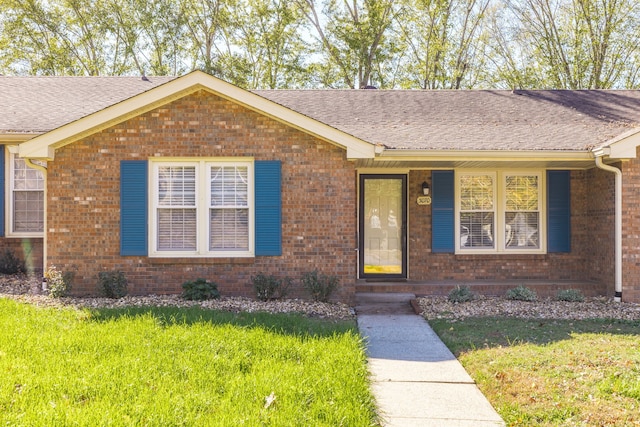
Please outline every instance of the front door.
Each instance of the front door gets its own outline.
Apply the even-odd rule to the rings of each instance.
[[[359,274],[361,278],[398,279],[406,278],[406,205],[406,175],[360,175],[360,205],[359,228]]]

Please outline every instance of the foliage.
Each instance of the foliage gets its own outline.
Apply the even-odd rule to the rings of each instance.
[[[475,299],[475,295],[468,286],[462,286],[458,285],[448,293],[448,301],[455,303],[462,303],[471,301]]]
[[[119,271],[104,271],[98,273],[98,288],[102,295],[111,298],[118,299],[124,297],[127,293],[127,287],[128,285],[127,280],[123,272]]]
[[[193,300],[200,301],[220,298],[220,292],[218,291],[218,287],[216,283],[208,281],[202,278],[199,278],[194,281],[188,281],[182,284],[183,291],[182,294],[182,298],[186,300]]]
[[[47,282],[47,290],[49,295],[55,298],[63,297],[67,295],[71,288],[71,283],[69,274],[65,274],[57,270],[56,266],[50,266],[44,273],[44,277]]]
[[[606,319],[574,320],[547,320],[485,317],[453,320],[438,319],[428,321],[434,330],[455,354],[480,388],[508,425],[519,426],[599,425],[616,426],[634,425],[640,422],[640,414],[637,410],[640,386],[637,380],[637,367],[640,363],[640,353],[636,350],[640,344],[640,337],[637,332],[640,327],[640,321],[626,321]]]
[[[584,296],[580,290],[576,289],[566,289],[564,290],[559,290],[557,293],[557,300],[561,301],[574,302],[584,302]]]
[[[359,88],[373,85],[382,88],[458,89],[462,88],[579,89],[636,88],[640,85],[640,17],[635,0],[437,0],[288,0],[158,0],[151,3],[140,0],[97,2],[90,0],[2,0],[0,11],[0,73],[42,75],[180,75],[197,68],[248,89],[323,87]]]
[[[16,274],[25,272],[25,266],[24,261],[18,258],[11,249],[6,249],[4,253],[0,257],[0,273],[5,274]]]
[[[320,274],[317,269],[303,275],[301,280],[304,288],[309,292],[315,301],[327,302],[332,294],[338,287],[338,279],[336,276]]]
[[[287,277],[280,279],[272,275],[267,275],[260,273],[252,278],[253,287],[256,294],[257,299],[261,301],[267,301],[286,297],[290,286],[291,286],[292,280]]]
[[[509,289],[506,293],[506,298],[510,300],[527,301],[531,302],[537,300],[537,295],[535,291],[520,284],[517,288]]]
[[[90,311],[70,308],[37,308],[8,299],[0,299],[0,373],[0,425],[59,426],[72,424],[82,426],[107,425],[204,425],[221,426],[250,425],[371,426],[376,424],[375,406],[369,387],[365,351],[353,321],[338,323],[296,315],[278,315],[263,313],[235,313],[193,308],[184,309],[155,307]],[[265,408],[265,398],[273,394],[276,400],[271,406]]]

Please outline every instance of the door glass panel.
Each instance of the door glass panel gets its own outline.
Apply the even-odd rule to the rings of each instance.
[[[363,273],[368,274],[403,274],[403,258],[402,219],[403,215],[402,208],[402,193],[403,183],[402,179],[385,179],[366,178],[364,182],[363,194],[364,198],[364,240]]]

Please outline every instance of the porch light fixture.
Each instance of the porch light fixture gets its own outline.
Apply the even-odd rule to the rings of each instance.
[[[430,189],[429,185],[425,180],[422,184],[422,195],[418,196],[416,201],[418,205],[430,205],[432,201],[430,194]]]
[[[422,184],[422,193],[424,196],[428,196],[430,191],[430,188],[427,182],[425,180]]]

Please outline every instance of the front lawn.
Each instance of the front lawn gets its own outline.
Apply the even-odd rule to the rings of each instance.
[[[200,425],[223,426],[367,426],[376,425],[375,406],[369,389],[364,348],[354,323],[311,319],[298,315],[254,313],[231,313],[195,308],[154,308],[83,310],[68,308],[39,308],[0,297],[0,424],[27,426],[53,425],[106,426],[136,425],[155,426]]]
[[[429,323],[446,344],[456,355],[482,391],[509,426],[621,426],[640,425],[640,321],[594,320],[547,320],[477,317],[459,320],[443,319],[430,319]]]

